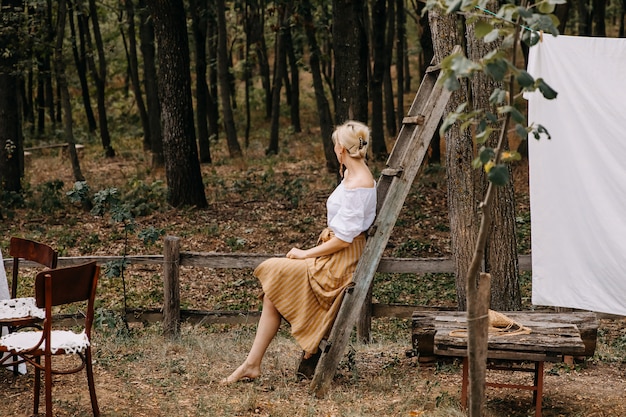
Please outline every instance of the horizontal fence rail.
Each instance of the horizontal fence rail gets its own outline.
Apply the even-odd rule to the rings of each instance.
[[[149,309],[135,308],[126,311],[126,319],[130,322],[144,322],[151,323],[161,321],[171,313],[170,308],[175,309],[175,322],[185,321],[195,324],[235,324],[256,323],[260,316],[260,311],[241,311],[221,310],[217,311],[197,310],[180,310],[180,300],[175,300],[176,305],[171,307],[168,292],[170,292],[172,278],[165,275],[176,275],[174,280],[178,282],[179,267],[196,267],[220,269],[253,269],[266,259],[273,257],[283,257],[284,254],[228,253],[175,251],[173,255],[179,259],[167,260],[167,237],[164,255],[95,256],[59,257],[57,266],[64,267],[95,261],[100,264],[124,260],[131,265],[154,265],[167,266],[164,270],[163,283],[168,289],[165,293],[164,306],[160,309]],[[383,257],[377,269],[378,273],[427,274],[454,274],[454,264],[452,258],[397,258]],[[371,317],[410,318],[415,310],[450,310],[446,307],[371,303]],[[531,255],[519,255],[518,260],[520,271],[531,271]],[[36,263],[20,260],[22,267],[37,267]],[[12,259],[4,258],[5,267],[11,268]]]

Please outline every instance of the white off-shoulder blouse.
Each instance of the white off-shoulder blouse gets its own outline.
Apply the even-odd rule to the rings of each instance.
[[[376,186],[369,188],[357,188],[351,189],[345,188],[342,181],[329,197],[327,201],[327,225],[334,233],[336,237],[346,242],[351,243],[355,237],[364,232],[371,226],[375,218],[377,201],[376,192]]]

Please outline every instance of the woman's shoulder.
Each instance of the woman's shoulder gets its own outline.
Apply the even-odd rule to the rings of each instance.
[[[346,178],[341,182],[346,190],[375,189],[376,187],[376,183],[372,175],[352,175],[348,178],[350,179]]]

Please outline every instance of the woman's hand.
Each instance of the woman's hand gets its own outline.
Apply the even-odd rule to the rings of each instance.
[[[307,258],[306,253],[308,253],[304,250],[297,248],[294,247],[287,253],[286,257],[292,259],[303,259]]]

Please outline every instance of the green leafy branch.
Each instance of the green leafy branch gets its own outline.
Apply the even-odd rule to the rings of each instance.
[[[484,1],[450,0],[428,0],[427,9],[438,7],[444,9],[448,13],[464,13],[468,23],[474,23],[475,36],[488,44],[500,40],[500,44],[477,61],[470,60],[461,53],[448,55],[441,63],[443,85],[451,91],[459,90],[463,79],[469,79],[480,73],[484,73],[495,81],[509,87],[506,89],[496,88],[490,96],[488,109],[470,109],[467,102],[462,104],[454,111],[449,113],[443,121],[440,131],[442,135],[456,123],[460,123],[461,130],[472,128],[478,149],[477,155],[472,164],[474,168],[481,168],[485,170],[488,180],[496,185],[505,185],[509,180],[509,172],[506,164],[522,159],[517,151],[504,151],[499,143],[497,148],[490,147],[485,143],[499,126],[507,127],[512,120],[512,132],[522,140],[526,140],[530,134],[536,139],[550,136],[546,128],[540,124],[528,125],[525,116],[516,105],[516,99],[526,93],[538,91],[547,99],[551,100],[557,98],[557,92],[541,78],[535,78],[525,70],[517,67],[513,60],[506,56],[516,57],[519,39],[531,47],[540,41],[542,32],[558,35],[558,20],[551,14],[556,4],[564,3],[564,0],[546,0],[527,7],[513,4],[505,4],[495,14],[488,10]]]

